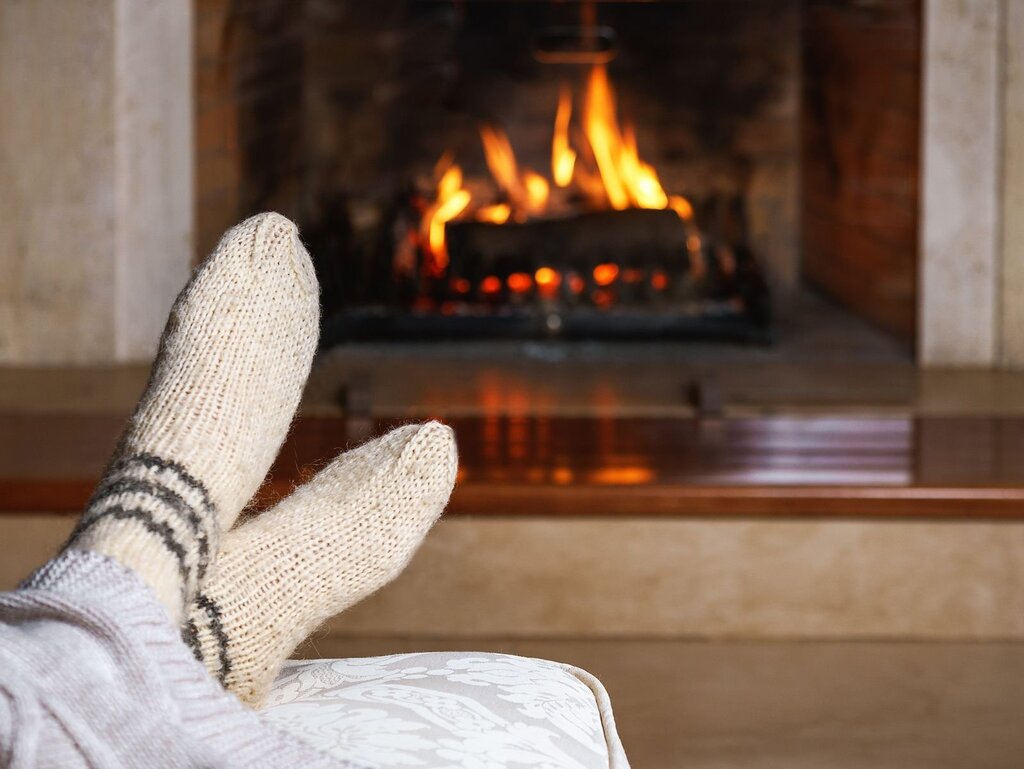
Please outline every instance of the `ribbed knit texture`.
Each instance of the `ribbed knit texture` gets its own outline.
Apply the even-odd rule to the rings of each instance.
[[[0,594],[0,766],[16,769],[141,768],[182,769],[280,769],[284,767],[325,768],[343,765],[267,723],[214,682],[182,642],[166,610],[136,574],[104,555],[70,550],[29,578],[17,592]]]
[[[316,626],[388,583],[402,570],[446,505],[454,484],[458,462],[453,431],[436,421],[421,425],[404,426],[341,456],[274,508],[225,535],[218,561],[187,620],[185,632],[210,673],[244,701],[258,707],[285,660]]]
[[[121,439],[113,460],[67,546],[107,554],[135,570],[179,620],[196,594],[217,551],[220,530],[229,528],[264,478],[281,445],[300,398],[317,344],[319,317],[318,285],[310,258],[298,238],[295,226],[281,215],[270,213],[250,218],[226,233],[212,255],[199,266],[173,306],[146,391]]]

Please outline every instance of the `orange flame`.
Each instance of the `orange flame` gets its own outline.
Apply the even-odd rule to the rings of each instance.
[[[571,183],[576,160],[576,153],[569,145],[569,126],[572,108],[572,94],[568,87],[563,85],[560,91],[559,100],[556,112],[554,131],[552,142],[552,177],[556,185],[562,188],[566,187]]]
[[[522,219],[529,215],[543,213],[546,208],[550,191],[549,183],[543,176],[528,168],[519,169],[512,146],[506,134],[500,128],[484,125],[479,129],[488,167],[495,181],[507,196],[510,202],[510,215],[516,219]]]
[[[634,130],[630,124],[625,127],[623,144],[620,156],[620,163],[623,178],[629,188],[630,196],[636,205],[641,208],[662,209],[667,207],[669,202],[668,197],[661,185],[654,168],[640,159]]]
[[[485,153],[485,157],[489,170],[501,189],[505,191],[511,199],[515,200],[521,197],[519,180],[515,157],[511,144],[506,134],[500,128],[484,125],[479,128]]]
[[[534,213],[542,212],[546,207],[550,191],[549,185],[547,181],[544,177],[528,169],[523,172],[522,180],[526,195],[526,207],[529,212]]]
[[[693,208],[689,201],[685,198],[679,195],[670,195],[668,198],[668,207],[672,208],[682,220],[689,221],[693,216]]]
[[[509,218],[511,214],[511,209],[508,204],[500,203],[481,208],[476,213],[476,220],[490,222],[496,224],[504,224]]]
[[[640,158],[635,132],[631,125],[619,126],[614,92],[604,66],[593,66],[587,86],[584,114],[584,131],[598,168],[605,198],[612,208],[619,210],[629,207],[656,209],[672,208],[684,221],[692,218],[692,208],[686,199],[678,195],[669,196],[665,191],[654,168]],[[593,193],[591,184],[583,191]]]
[[[471,201],[470,193],[462,188],[463,178],[461,169],[458,165],[452,164],[447,156],[443,156],[434,170],[441,173],[437,186],[436,200],[426,211],[422,220],[423,235],[427,251],[431,259],[430,272],[436,276],[442,274],[448,264],[448,256],[445,238],[445,225],[464,211]]]
[[[618,211],[627,208],[630,202],[628,193],[620,174],[619,158],[623,141],[618,128],[614,95],[604,66],[596,65],[592,69],[587,88],[584,110],[584,131],[594,155],[609,204]]]
[[[593,65],[583,93],[579,119],[573,124],[573,95],[568,86],[561,86],[555,115],[551,147],[551,178],[556,187],[565,188],[571,186],[598,207],[664,209],[673,210],[687,224],[689,261],[694,274],[699,276],[705,270],[700,237],[692,223],[694,212],[691,203],[681,195],[667,194],[654,167],[641,158],[635,128],[618,120],[615,93],[604,65]],[[500,203],[471,208],[472,195],[463,185],[463,172],[447,152],[440,158],[434,170],[436,198],[423,214],[419,237],[415,239],[428,255],[428,272],[441,277],[449,262],[444,226],[462,215],[498,225],[546,213],[551,199],[551,183],[539,173],[519,165],[507,134],[498,126],[482,125],[479,130],[487,166],[502,195]],[[534,281],[540,295],[556,295],[564,277],[550,268],[541,268],[534,276],[524,275],[506,286],[516,294],[530,290],[526,280]],[[592,275],[597,286],[609,286],[620,276],[617,266],[599,264]],[[480,285],[481,293],[493,295],[505,287],[496,276],[487,276]],[[565,274],[565,282],[569,291],[577,295],[584,290],[584,281],[579,275]],[[658,291],[668,286],[666,277],[655,274],[650,281]],[[623,273],[622,281],[637,282],[644,277]]]

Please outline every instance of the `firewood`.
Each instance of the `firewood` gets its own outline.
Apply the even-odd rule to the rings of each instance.
[[[604,262],[613,262],[621,266],[666,266],[687,264],[687,226],[672,210],[632,210],[591,212],[565,218],[540,219],[521,223],[494,224],[485,222],[459,221],[449,223],[445,231],[451,263],[450,275],[474,278],[486,274],[531,270],[546,265],[567,269],[585,270]]]

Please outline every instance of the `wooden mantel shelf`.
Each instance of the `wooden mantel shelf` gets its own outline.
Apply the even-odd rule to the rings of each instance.
[[[460,480],[449,509],[451,515],[498,516],[807,517],[912,517],[1024,519],[1024,418],[888,418],[776,417],[718,420],[670,418],[572,418],[481,416],[448,419],[460,439]],[[76,513],[82,509],[115,442],[124,419],[110,415],[0,414],[0,513]],[[268,505],[307,478],[335,454],[401,420],[349,420],[342,417],[309,416],[298,419],[260,496],[258,506]]]

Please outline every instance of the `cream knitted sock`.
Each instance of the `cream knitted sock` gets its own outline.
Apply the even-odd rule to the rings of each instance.
[[[66,547],[105,553],[137,572],[179,621],[198,589],[217,546],[219,530],[229,528],[262,481],[280,447],[299,402],[317,344],[319,315],[318,287],[312,264],[291,221],[271,212],[250,218],[226,233],[212,255],[199,266],[173,306],[145,392],[120,441],[112,461]]]
[[[258,707],[287,657],[318,625],[391,581],[404,567],[446,505],[454,483],[458,463],[453,431],[437,422],[401,427],[337,458],[309,482],[273,508],[225,535],[216,565],[191,610],[184,628],[184,637],[213,676],[245,702]]]

